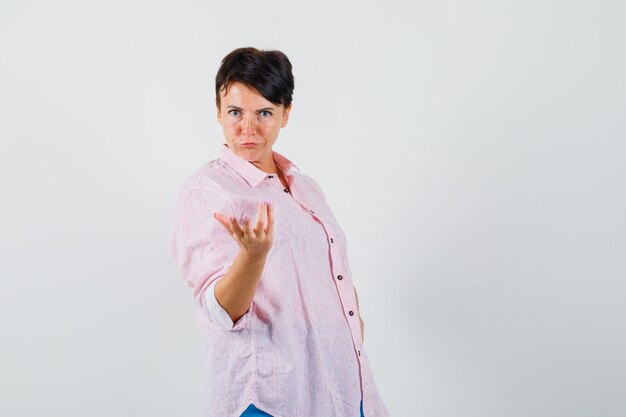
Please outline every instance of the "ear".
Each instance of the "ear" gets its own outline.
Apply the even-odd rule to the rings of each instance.
[[[284,109],[283,118],[281,125],[281,128],[285,127],[287,125],[289,117],[290,112],[293,106],[293,101],[288,107]]]
[[[221,111],[219,103],[218,104],[216,99],[217,115],[217,120],[220,125],[222,125],[221,115]]]

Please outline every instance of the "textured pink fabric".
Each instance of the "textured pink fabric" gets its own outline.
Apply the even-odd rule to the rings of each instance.
[[[359,316],[347,254],[346,237],[334,217],[319,185],[283,155],[273,151],[274,161],[286,175],[290,192],[286,192],[277,175],[268,174],[234,153],[226,144],[220,144],[219,157],[206,163],[187,178],[178,191],[173,213],[169,249],[186,284],[192,289],[197,305],[197,324],[207,337],[204,371],[205,380],[204,417],[239,417],[250,403],[276,417],[359,417],[362,393],[364,417],[388,417],[388,412],[378,392],[366,353],[362,345]],[[211,294],[206,293],[210,285],[225,275],[239,250],[238,244],[212,215],[215,211],[239,216],[244,213],[256,220],[257,202],[272,199],[275,209],[274,239],[256,294],[246,314],[233,325],[231,320],[215,320],[215,306],[210,306]]]

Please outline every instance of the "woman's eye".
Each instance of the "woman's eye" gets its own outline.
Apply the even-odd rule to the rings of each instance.
[[[261,114],[264,118],[266,118],[270,116],[271,116],[272,113],[268,111],[262,111]]]
[[[230,110],[229,113],[230,114],[234,116],[238,116],[239,111],[237,110]],[[237,113],[238,114],[233,114],[233,112]]]

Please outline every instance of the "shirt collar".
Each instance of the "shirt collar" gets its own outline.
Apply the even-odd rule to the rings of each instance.
[[[234,153],[225,143],[222,143],[219,152],[219,158],[231,167],[245,179],[251,187],[254,187],[260,183],[263,179],[272,174],[263,171],[250,162]],[[273,150],[272,155],[275,162],[279,169],[287,176],[292,176],[288,173],[292,167],[300,171],[300,170],[293,162],[283,155]]]

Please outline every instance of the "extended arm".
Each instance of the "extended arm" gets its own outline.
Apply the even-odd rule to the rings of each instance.
[[[215,285],[215,296],[218,302],[228,313],[233,322],[236,323],[249,309],[257,289],[264,266],[266,260],[265,256],[256,257],[248,255],[245,251],[240,251],[237,256],[230,269]]]
[[[248,311],[256,292],[264,267],[268,253],[271,248],[273,240],[274,210],[272,205],[267,202],[260,202],[257,207],[257,221],[252,225],[252,219],[244,213],[242,220],[244,225],[240,225],[235,216],[227,217],[219,212],[214,214],[215,219],[220,222],[229,233],[240,244],[240,249],[230,269],[222,279],[215,285],[214,294],[217,301],[226,311],[234,323]]]

